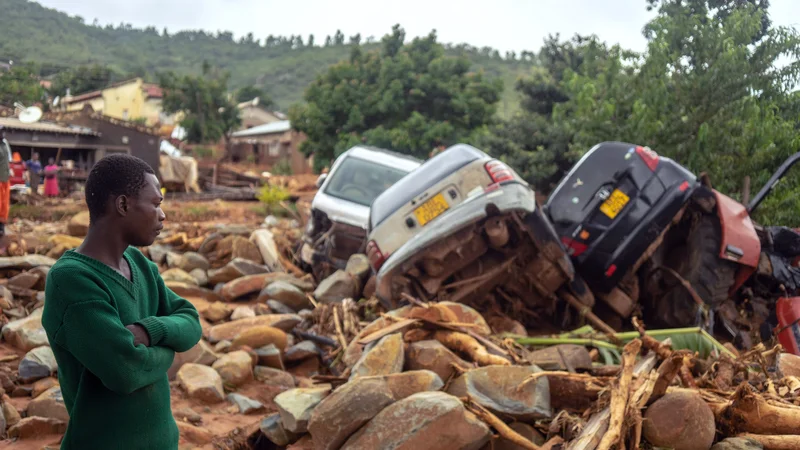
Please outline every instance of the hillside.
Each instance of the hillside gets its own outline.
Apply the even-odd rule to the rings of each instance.
[[[82,18],[74,17],[26,0],[0,0],[0,7],[4,13],[0,17],[0,59],[11,59],[17,62],[34,62],[40,64],[44,75],[72,66],[96,63],[106,65],[122,73],[142,75],[151,78],[158,71],[173,70],[180,73],[199,71],[203,61],[206,60],[231,72],[232,89],[255,84],[264,87],[283,110],[295,102],[302,101],[303,90],[320,71],[349,56],[351,45],[318,46],[325,41],[325,36],[317,36],[317,46],[311,47],[280,43],[267,47],[257,43],[266,41],[266,36],[257,36],[252,40],[235,41],[231,33],[208,33],[201,31],[189,31],[167,34],[154,28],[136,29],[124,24],[102,27],[86,24]],[[448,52],[455,54],[462,53],[472,60],[476,69],[482,69],[489,75],[501,78],[505,84],[505,93],[499,108],[500,115],[506,116],[518,108],[518,99],[512,87],[516,78],[529,72],[532,63],[500,58],[489,49],[477,49],[464,44],[455,48],[448,46]],[[366,48],[374,48],[377,44],[366,44]]]

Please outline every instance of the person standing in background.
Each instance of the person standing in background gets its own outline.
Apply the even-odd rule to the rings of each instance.
[[[50,197],[54,197],[58,196],[59,192],[58,181],[57,174],[60,168],[55,164],[55,160],[49,157],[48,164],[44,169],[45,177],[45,184],[44,195]]]
[[[25,174],[26,168],[25,164],[22,160],[21,156],[19,152],[13,152],[12,156],[12,160],[10,164],[10,168],[11,172],[10,177],[10,186],[21,185],[25,185]]]
[[[10,167],[11,153],[10,146],[5,136],[5,133],[0,126],[0,238],[5,237],[5,226],[8,220],[10,204]]]
[[[42,171],[42,165],[39,159],[39,153],[33,152],[30,160],[26,161],[26,165],[29,172],[29,179],[31,191],[36,194],[38,194],[38,185],[39,187]]]

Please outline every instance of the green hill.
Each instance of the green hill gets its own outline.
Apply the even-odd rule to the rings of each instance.
[[[199,72],[204,59],[231,72],[232,89],[254,84],[263,86],[282,109],[301,100],[304,89],[318,74],[332,64],[349,56],[351,46],[340,40],[338,45],[323,46],[326,37],[317,35],[314,47],[307,46],[307,35],[301,39],[280,37],[271,40],[273,45],[265,46],[266,37],[235,40],[230,32],[212,33],[201,31],[183,31],[172,34],[152,28],[136,29],[126,24],[102,27],[85,23],[81,17],[74,17],[26,0],[0,0],[0,59],[10,59],[16,62],[34,62],[40,64],[43,75],[51,74],[69,67],[96,63],[108,66],[121,73],[141,75],[152,79],[157,71],[173,70],[180,73]],[[533,62],[502,58],[497,52],[487,48],[479,49],[464,44],[457,46],[447,46],[448,52],[468,56],[477,69],[482,69],[489,75],[501,78],[505,84],[505,93],[498,112],[505,116],[518,109],[518,99],[513,89],[515,79],[530,72]],[[368,48],[376,48],[377,44],[363,44]]]

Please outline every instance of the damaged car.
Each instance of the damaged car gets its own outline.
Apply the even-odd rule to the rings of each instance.
[[[595,301],[583,281],[575,277],[573,266],[549,221],[538,206],[532,189],[518,174],[504,163],[469,145],[459,144],[439,153],[377,197],[370,210],[367,255],[376,276],[376,295],[386,308],[393,309],[410,300],[466,302],[489,311],[503,309],[497,312],[530,324],[552,321],[554,313],[563,305],[556,293],[563,289],[590,308]]]
[[[298,252],[298,259],[305,270],[312,273],[319,282],[338,269],[344,269],[351,255],[364,252],[371,203],[380,194],[421,164],[417,159],[387,150],[368,146],[356,146],[341,154],[335,161],[328,174],[322,174],[317,181],[318,191],[312,202],[310,216]]]

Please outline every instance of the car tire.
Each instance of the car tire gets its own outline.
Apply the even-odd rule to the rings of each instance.
[[[702,214],[687,236],[685,244],[674,247],[666,259],[666,266],[674,270],[691,285],[702,301],[714,310],[729,298],[729,292],[735,281],[735,277],[738,266],[734,263],[720,258],[721,230],[719,219],[714,215]],[[697,321],[698,305],[688,290],[670,274],[663,273],[662,277],[673,280],[672,288],[659,298],[655,303],[656,316],[663,325],[669,327],[688,327],[698,325]]]

